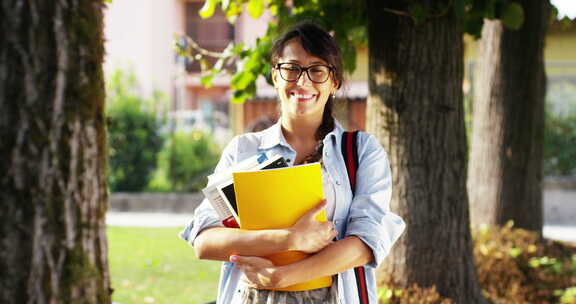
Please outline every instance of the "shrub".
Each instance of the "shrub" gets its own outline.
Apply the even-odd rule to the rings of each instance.
[[[547,110],[544,146],[544,170],[545,174],[554,175],[576,175],[576,114],[566,115],[559,115],[553,114]]]
[[[556,83],[550,92],[546,109],[546,118],[544,144],[544,173],[550,175],[576,175],[576,86],[567,82]]]
[[[172,135],[168,138],[166,144],[160,153],[159,168],[151,187],[152,190],[161,191],[185,191],[189,192],[199,190],[204,187],[206,182],[205,178],[214,168],[217,163],[220,150],[211,137],[199,131],[194,131],[189,133],[178,132]]]
[[[163,121],[158,118],[152,109],[153,103],[136,95],[136,83],[133,74],[117,71],[107,80],[107,107],[106,112],[109,121],[108,132],[108,147],[109,151],[108,174],[108,183],[111,191],[126,191],[133,192],[143,190],[148,184],[157,162],[157,154],[162,147],[163,141],[159,131]]]

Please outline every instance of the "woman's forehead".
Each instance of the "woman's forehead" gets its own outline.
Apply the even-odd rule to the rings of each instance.
[[[327,62],[321,58],[311,55],[303,48],[299,38],[294,38],[287,42],[284,47],[281,54],[280,58],[280,62],[288,62],[297,63],[302,65],[319,64],[327,64]]]

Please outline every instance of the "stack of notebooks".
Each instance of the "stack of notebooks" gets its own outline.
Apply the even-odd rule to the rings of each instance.
[[[209,184],[203,191],[220,217],[225,226],[251,230],[278,229],[291,227],[304,214],[319,203],[324,197],[322,183],[322,174],[320,164],[316,163],[289,167],[282,156],[277,156],[269,158],[264,154],[258,154],[230,168],[226,172],[214,174],[209,177]],[[265,257],[278,266],[290,264],[304,259],[308,256],[305,252],[293,251],[287,251]],[[317,279],[276,290],[291,291],[302,291],[332,286],[332,277],[322,277]],[[320,221],[326,221],[326,212],[321,212],[316,219]]]

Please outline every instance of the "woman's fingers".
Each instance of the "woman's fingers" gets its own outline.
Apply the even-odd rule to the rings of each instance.
[[[326,205],[327,204],[325,199],[324,199],[321,201],[315,206],[307,212],[304,216],[305,217],[313,219],[317,217],[324,209]]]
[[[243,275],[241,279],[241,280],[247,287],[252,288],[258,288],[258,285],[253,282],[245,275]]]
[[[322,223],[324,231],[326,231],[327,235],[327,240],[331,240],[335,237],[337,236],[337,231],[333,222],[331,222],[327,221],[327,222]]]
[[[248,286],[256,288],[265,287],[270,287],[274,286],[277,279],[275,273],[276,269],[272,262],[264,258],[233,255],[229,259],[230,261],[235,263],[238,268],[243,271],[244,275],[242,279]]]

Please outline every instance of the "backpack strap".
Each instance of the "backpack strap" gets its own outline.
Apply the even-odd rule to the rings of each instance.
[[[356,178],[359,162],[357,142],[358,130],[353,132],[343,132],[342,139],[342,153],[346,166],[350,185],[353,196],[355,195],[356,182]],[[365,272],[363,265],[358,267],[354,268],[359,299],[359,304],[367,304],[369,303]]]

